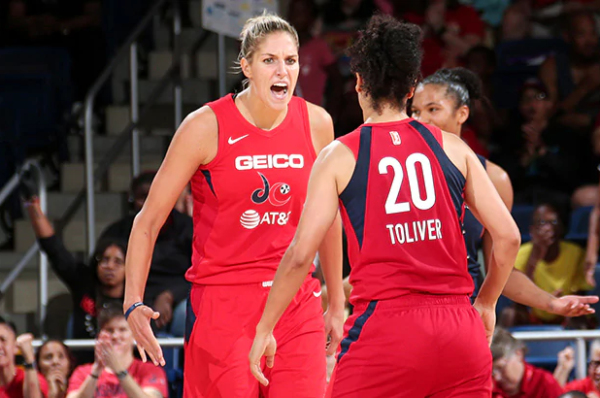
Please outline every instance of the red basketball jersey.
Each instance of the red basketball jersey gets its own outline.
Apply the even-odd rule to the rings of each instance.
[[[311,136],[307,107],[304,100],[294,96],[289,104],[287,114],[283,122],[273,130],[265,131],[249,123],[237,109],[232,94],[208,104],[217,117],[219,132],[217,157],[208,164],[200,167],[191,180],[191,184],[194,201],[194,234],[192,264],[185,277],[193,283],[206,284],[240,284],[271,281],[282,257],[294,236],[305,200],[309,176],[316,156]]]
[[[390,299],[411,293],[442,294],[470,294],[474,287],[467,268],[467,257],[462,228],[464,177],[448,158],[442,148],[442,134],[438,128],[423,125],[409,118],[398,122],[364,125],[339,140],[353,151],[356,158],[356,166],[349,184],[339,197],[347,237],[349,257],[352,268],[350,280],[353,287],[352,302]]]

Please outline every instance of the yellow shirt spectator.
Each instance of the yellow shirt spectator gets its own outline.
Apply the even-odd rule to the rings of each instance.
[[[589,290],[592,288],[585,282],[585,270],[584,266],[585,254],[585,250],[575,244],[564,241],[560,241],[559,255],[554,262],[548,263],[543,260],[539,261],[536,266],[533,275],[533,280],[535,284],[546,292],[560,296],[572,294],[579,291]],[[532,251],[533,246],[530,242],[522,245],[519,251],[514,268],[526,273],[526,265]],[[543,321],[551,321],[557,318],[557,315],[551,314],[541,310],[533,309],[533,314],[539,319]]]

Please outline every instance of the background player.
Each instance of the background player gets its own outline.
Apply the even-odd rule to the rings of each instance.
[[[143,358],[146,352],[155,363],[164,363],[161,350],[150,329],[149,320],[159,316],[150,307],[140,306],[154,242],[159,230],[181,192],[190,179],[194,203],[194,241],[192,265],[186,276],[193,284],[190,294],[184,372],[184,395],[191,398],[210,397],[244,398],[258,397],[260,387],[247,368],[247,355],[277,267],[295,232],[306,196],[309,174],[317,153],[333,139],[332,119],[323,109],[292,96],[298,77],[298,38],[294,28],[277,16],[264,15],[248,20],[241,35],[240,66],[249,83],[247,88],[236,96],[229,95],[205,106],[188,116],[176,134],[132,230],[126,266],[127,279],[124,307]],[[264,397],[322,397],[325,390],[325,339],[323,313],[320,304],[320,284],[306,269],[303,286],[284,320],[275,332],[280,339],[281,365],[270,374],[272,384],[261,391]],[[341,224],[333,225],[319,250],[321,263],[328,265],[324,276],[332,294],[329,310],[325,315],[325,326],[333,342],[328,350],[334,351],[342,331],[344,299],[341,274]]]
[[[297,232],[279,267],[262,317],[256,329],[256,336],[249,360],[252,373],[263,383],[268,382],[261,372],[260,359],[266,354],[268,365],[277,368],[274,358],[276,343],[272,330],[302,283],[304,273],[309,269],[311,259],[336,216],[339,200],[348,237],[355,312],[348,322],[352,326],[343,341],[328,393],[332,397],[489,397],[491,393],[491,356],[488,344],[494,328],[496,302],[511,271],[520,243],[518,228],[474,153],[457,137],[433,127],[426,127],[405,114],[406,101],[412,95],[420,68],[420,28],[385,16],[374,16],[350,52],[353,72],[358,76],[356,88],[365,123],[354,132],[327,147],[319,156],[311,176],[307,201]],[[463,193],[466,200],[490,233],[497,251],[474,306],[468,301],[474,287],[466,266],[466,252],[462,237]]]
[[[481,82],[473,72],[463,68],[441,69],[426,78],[417,86],[411,107],[412,117],[421,122],[427,123],[460,137],[463,125],[469,118],[472,102],[482,98]],[[558,298],[540,288],[523,273],[514,268],[502,294],[515,302],[566,317],[572,317],[590,314],[595,311],[588,305],[599,301],[597,296],[586,297],[569,295]],[[483,278],[478,258],[479,250],[483,248],[486,271],[493,260],[491,236],[469,210],[466,210],[464,222],[465,238],[469,271],[475,284],[472,300],[477,297]],[[507,208],[511,211],[513,202],[513,191],[508,174],[500,167],[481,156],[477,155]]]

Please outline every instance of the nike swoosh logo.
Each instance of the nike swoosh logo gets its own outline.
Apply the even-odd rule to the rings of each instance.
[[[320,292],[313,292],[313,295],[318,298],[319,297],[321,296],[322,292],[323,291],[318,291]]]
[[[249,136],[247,135],[245,135],[235,139],[232,139],[232,137],[229,137],[228,142],[231,146],[232,145],[245,138]]]

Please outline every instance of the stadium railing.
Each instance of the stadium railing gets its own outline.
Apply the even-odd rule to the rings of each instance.
[[[39,306],[40,328],[43,329],[43,320],[46,315],[46,309],[48,301],[48,291],[47,287],[48,271],[48,261],[46,256],[39,248],[36,240],[31,246],[0,285],[0,300],[2,299],[6,291],[37,252],[40,256],[39,265]],[[20,168],[0,190],[0,205],[18,188],[23,171],[34,170],[37,177],[37,182],[39,189],[38,195],[40,200],[40,206],[43,213],[47,212],[47,186],[42,168],[36,159],[30,159],[25,161]]]
[[[511,334],[517,339],[524,341],[572,341],[575,343],[576,361],[575,372],[577,379],[584,378],[587,376],[587,349],[586,342],[590,340],[600,339],[600,330],[569,330],[565,331],[527,331],[515,332]]]
[[[516,339],[524,341],[572,341],[575,343],[576,359],[576,365],[575,369],[577,378],[585,378],[587,371],[587,349],[586,342],[595,339],[600,339],[600,330],[571,330],[569,331],[527,331],[513,332],[512,334]],[[158,342],[163,349],[183,347],[184,342],[184,338],[157,338]],[[84,340],[65,340],[64,343],[74,350],[93,347],[96,340],[86,339]],[[39,347],[44,341],[36,339],[33,343],[34,347]],[[178,367],[178,361],[173,361],[171,366]]]

